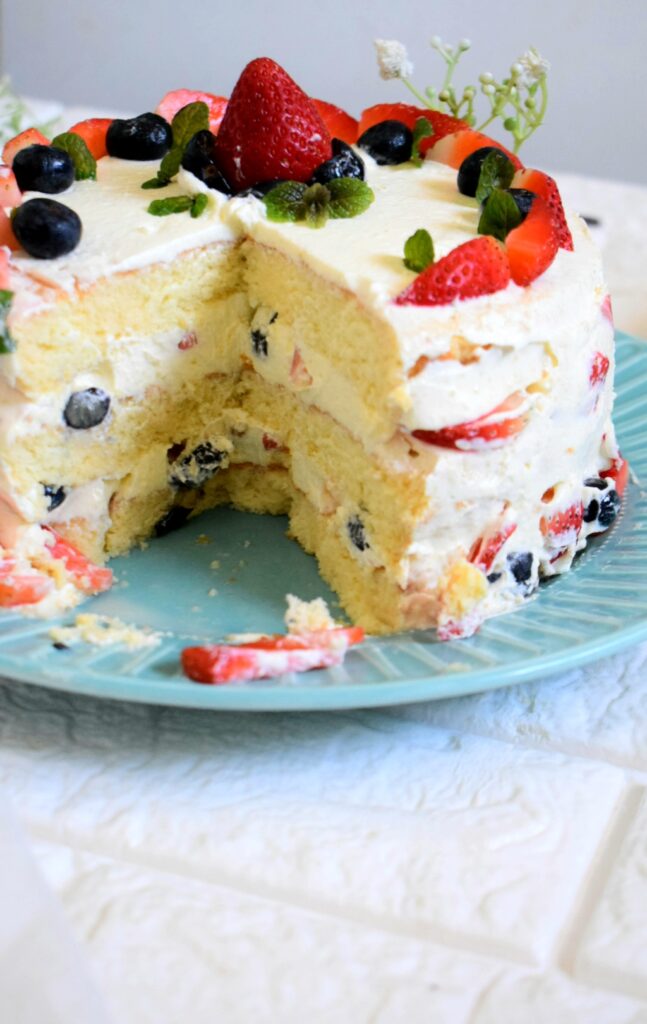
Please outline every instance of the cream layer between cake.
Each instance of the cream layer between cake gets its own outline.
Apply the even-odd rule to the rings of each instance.
[[[24,524],[50,521],[92,555],[123,550],[146,535],[171,504],[199,508],[228,499],[243,507],[291,512],[293,532],[316,556],[352,616],[372,630],[431,625],[473,613],[492,614],[524,600],[538,576],[570,565],[575,542],[553,563],[554,552],[539,521],[581,499],[584,481],[608,466],[616,454],[611,423],[612,375],[595,389],[588,380],[596,352],[612,360],[613,330],[602,310],[605,289],[598,255],[582,220],[570,217],[575,252],[560,251],[551,267],[533,285],[433,309],[395,306],[391,301],[413,278],[402,262],[403,241],[420,226],[432,232],[438,257],[477,234],[478,204],[457,192],[454,170],[427,160],[422,167],[380,167],[364,155],[375,203],[358,219],[328,222],[322,230],[267,221],[262,203],[252,197],[230,200],[210,190],[206,213],[194,221],[186,214],[157,219],[145,211],[152,196],[204,192],[204,186],[185,171],[161,194],[140,190],[157,165],[104,158],[98,163],[98,182],[78,182],[59,199],[77,210],[85,227],[81,243],[70,256],[48,262],[13,254],[15,301],[10,323],[18,351],[0,359],[3,404],[0,419],[2,515],[0,542],[11,547],[21,535],[38,544],[38,527],[25,530]],[[412,437],[411,430],[435,430],[482,416],[518,392],[530,419],[523,433],[497,449],[463,452],[430,446]],[[101,386],[113,400],[108,420],[86,432],[65,427],[61,412],[71,391]],[[502,519],[517,526],[500,553],[501,576],[491,584],[467,559],[475,541]],[[203,442],[223,455],[215,472],[192,487],[182,480],[182,462]],[[504,565],[513,552],[533,553],[532,578],[521,589]],[[60,507],[48,513],[42,484],[65,485],[67,497]]]

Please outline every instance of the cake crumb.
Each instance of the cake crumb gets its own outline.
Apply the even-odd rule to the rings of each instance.
[[[88,613],[76,615],[74,626],[56,627],[49,630],[49,635],[54,644],[66,646],[81,642],[101,647],[113,644],[122,644],[131,649],[156,646],[161,640],[162,634],[140,629],[117,618]]]
[[[286,598],[288,606],[285,616],[285,622],[289,633],[294,634],[335,628],[336,624],[329,612],[328,607],[324,599],[316,598],[311,601],[303,601],[294,595],[287,593]]]

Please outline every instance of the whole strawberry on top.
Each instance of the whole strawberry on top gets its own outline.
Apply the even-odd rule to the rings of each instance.
[[[256,58],[245,67],[232,93],[217,138],[218,163],[226,177],[237,191],[256,184],[277,179],[286,179],[307,182],[318,165],[332,156],[330,136],[314,103],[276,62],[268,58]]]

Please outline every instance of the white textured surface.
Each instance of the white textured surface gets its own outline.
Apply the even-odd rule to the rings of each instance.
[[[0,685],[0,780],[31,836],[36,857],[59,898],[119,1024],[210,1024],[214,1021],[295,1024],[509,1024],[647,1024],[647,650],[645,646],[557,678],[454,701],[377,711],[308,715],[221,715],[94,701],[7,682]],[[642,282],[647,248],[647,190],[568,178],[562,186],[572,205],[602,218],[618,327],[647,336],[647,305]]]

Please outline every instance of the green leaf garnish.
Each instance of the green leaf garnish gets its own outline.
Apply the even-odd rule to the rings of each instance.
[[[191,218],[197,218],[203,213],[207,206],[208,198],[205,193],[199,193],[194,196],[190,212]]]
[[[187,195],[169,197],[164,199],[154,200],[150,203],[147,209],[148,213],[157,216],[166,216],[172,214],[187,212],[192,210],[195,197]]]
[[[329,213],[331,218],[336,219],[354,217],[364,212],[372,203],[375,197],[373,191],[363,180],[351,177],[334,179],[327,183],[326,187],[330,195],[330,202]]]
[[[502,151],[498,150],[489,153],[483,161],[475,194],[477,201],[481,204],[485,203],[494,188],[503,189],[510,187],[515,171],[513,163]]]
[[[422,166],[423,158],[420,153],[420,143],[426,138],[433,136],[434,132],[433,128],[428,119],[424,117],[420,117],[416,121],[413,131],[413,138],[411,160],[418,167]]]
[[[52,141],[52,146],[63,150],[68,153],[74,164],[76,180],[96,179],[96,172],[97,164],[96,160],[92,155],[85,142],[80,136],[72,132],[66,132],[56,136]]]
[[[165,187],[170,183],[166,180],[156,177],[143,182],[141,186],[142,189],[157,189]]]
[[[11,305],[13,297],[13,292],[5,289],[0,289],[0,354],[8,354],[16,350],[16,344],[9,331],[7,324],[7,318]]]
[[[432,239],[429,233],[426,229],[419,229],[407,239],[404,246],[404,265],[409,269],[417,273],[421,272],[434,262],[434,248]]]
[[[311,227],[322,227],[328,218],[337,219],[352,217],[364,212],[374,200],[374,194],[364,181],[354,178],[341,178],[328,181],[326,185],[318,184],[308,186],[300,182],[292,181],[283,182],[271,189],[263,198],[266,208],[268,219],[275,222],[289,222],[304,221]]]
[[[492,236],[503,242],[510,231],[519,225],[523,219],[520,211],[513,197],[508,193],[498,188],[492,190],[483,208],[478,226],[478,233]]]
[[[163,158],[156,178],[144,183],[141,188],[163,187],[171,181],[180,170],[182,158],[189,141],[198,131],[209,129],[209,110],[206,104],[200,100],[188,104],[176,113],[171,124],[173,139],[173,146]],[[159,185],[153,185],[152,181],[157,181]]]

